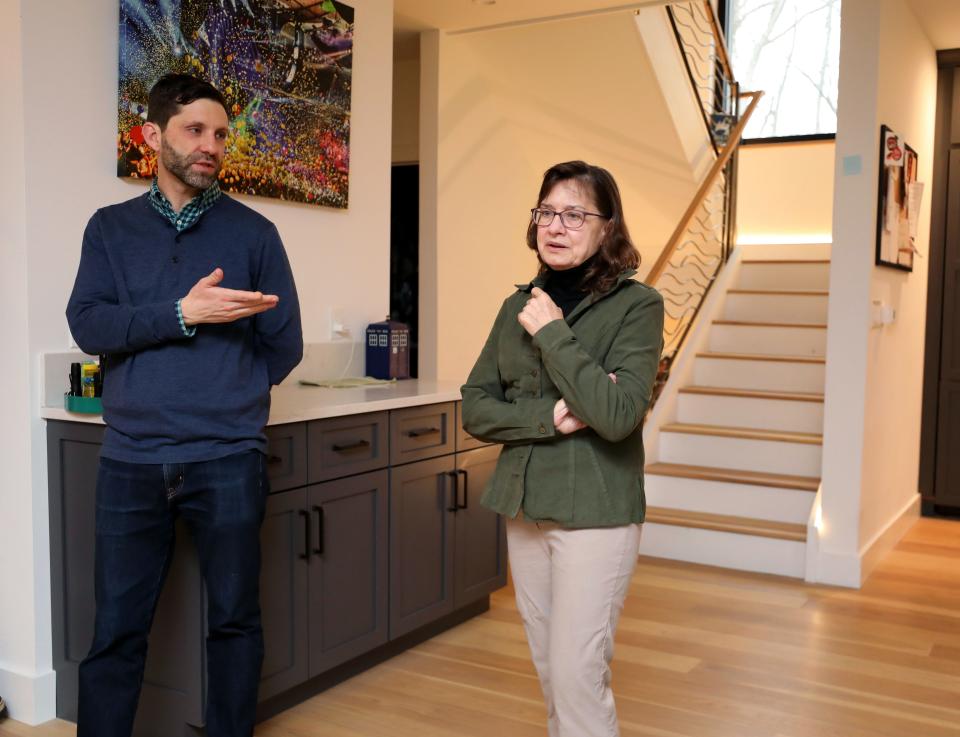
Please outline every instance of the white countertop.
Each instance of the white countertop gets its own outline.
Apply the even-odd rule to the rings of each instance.
[[[459,382],[412,379],[389,384],[366,387],[337,389],[303,386],[296,384],[274,387],[271,393],[271,408],[267,425],[273,425],[371,412],[460,400]],[[61,407],[41,407],[40,417],[46,419],[103,424],[102,416],[70,412]]]

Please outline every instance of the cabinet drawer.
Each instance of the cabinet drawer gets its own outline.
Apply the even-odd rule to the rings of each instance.
[[[479,440],[470,435],[463,429],[462,412],[462,402],[456,402],[456,451],[462,451],[487,446],[489,444],[484,441]]]
[[[390,464],[396,465],[451,453],[455,451],[454,428],[454,403],[451,402],[393,410],[390,414]]]
[[[268,445],[267,454],[267,466],[271,493],[303,486],[307,483],[306,425],[302,422],[268,426],[265,429]]]
[[[309,482],[313,483],[383,468],[388,465],[388,412],[377,412],[308,422],[307,438],[309,461]]]

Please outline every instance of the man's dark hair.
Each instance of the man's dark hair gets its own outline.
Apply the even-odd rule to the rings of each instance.
[[[169,119],[178,113],[182,107],[200,99],[210,99],[220,104],[227,112],[227,104],[223,95],[212,85],[206,81],[187,74],[169,73],[160,78],[149,91],[147,120],[158,125],[161,131],[165,129]]]
[[[596,255],[587,269],[581,285],[587,291],[601,293],[611,288],[624,270],[638,268],[640,261],[640,255],[630,237],[624,218],[623,208],[619,189],[610,172],[603,168],[577,160],[556,164],[545,172],[535,207],[539,207],[555,186],[561,182],[572,181],[580,185],[585,193],[593,199],[601,215],[608,219],[607,232]],[[537,225],[531,221],[527,229],[527,246],[536,253],[540,262],[540,275],[546,274],[549,270],[540,257],[537,245]]]

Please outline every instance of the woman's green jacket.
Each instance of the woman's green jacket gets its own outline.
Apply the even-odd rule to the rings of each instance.
[[[531,337],[516,319],[535,286],[543,287],[540,277],[505,299],[486,343],[462,391],[463,428],[478,439],[504,444],[496,469],[484,493],[480,504],[513,518],[522,510],[527,519],[550,520],[570,528],[624,525],[644,520],[642,423],[651,397],[662,347],[663,301],[657,290],[629,278],[636,272],[628,269],[608,292],[587,296],[565,319],[553,320]],[[568,435],[557,433],[553,422],[554,405],[560,398],[589,427]],[[616,373],[616,384],[607,376]]]

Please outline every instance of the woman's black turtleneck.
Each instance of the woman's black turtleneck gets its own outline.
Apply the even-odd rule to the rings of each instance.
[[[565,318],[581,301],[588,296],[589,291],[583,288],[582,283],[584,275],[592,262],[592,257],[578,266],[567,270],[554,270],[547,267],[544,290],[562,311]]]

